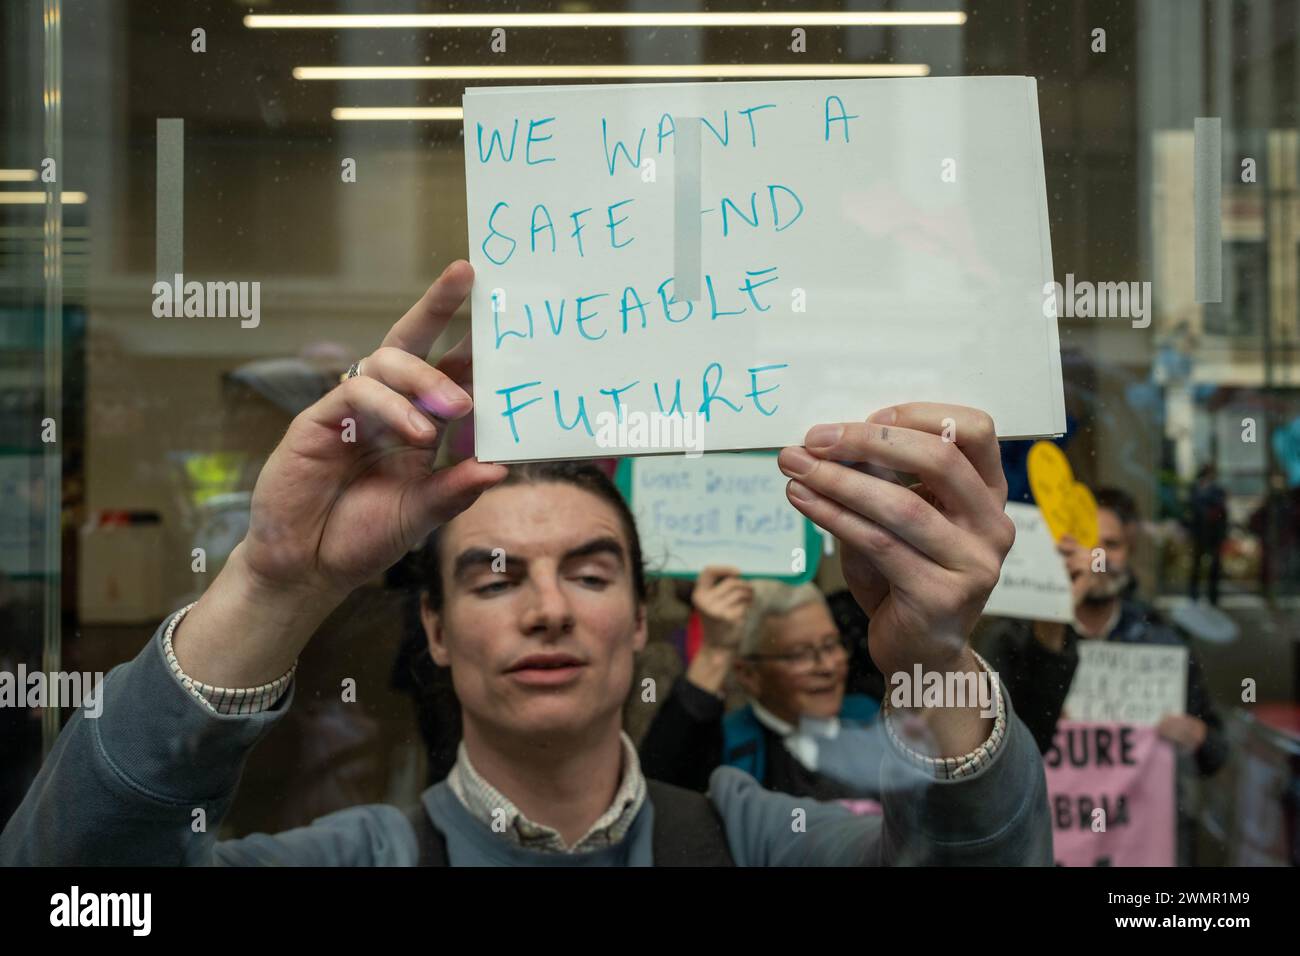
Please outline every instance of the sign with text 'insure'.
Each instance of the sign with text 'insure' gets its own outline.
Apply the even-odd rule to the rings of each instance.
[[[1159,738],[1154,727],[1109,723],[1088,723],[1063,719],[1057,722],[1051,746],[1044,756],[1046,780],[1053,824],[1053,854],[1056,865],[1079,866],[1176,866],[1175,752],[1169,743]]]
[[[1043,291],[1053,280],[1035,80],[1022,77],[940,78],[470,89],[464,97],[469,243],[476,279],[472,295],[476,453],[481,460],[500,461],[770,448],[799,443],[814,423],[859,420],[880,407],[911,401],[956,403],[989,411],[1001,437],[1057,435],[1065,426],[1054,299]]]

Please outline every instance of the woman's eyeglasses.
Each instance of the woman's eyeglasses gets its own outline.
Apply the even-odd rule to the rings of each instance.
[[[850,652],[848,640],[840,636],[817,645],[806,645],[793,651],[775,654],[746,654],[746,660],[769,660],[779,662],[796,671],[811,670],[816,666],[818,658],[824,655],[829,660],[834,661],[842,656],[847,657]]]

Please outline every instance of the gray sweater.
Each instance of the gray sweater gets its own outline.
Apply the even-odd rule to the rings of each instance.
[[[0,865],[229,865],[410,866],[418,861],[415,830],[399,808],[381,804],[348,808],[287,832],[220,841],[214,836],[233,799],[247,754],[292,704],[292,689],[276,709],[258,714],[228,716],[211,713],[180,685],[163,657],[162,626],[135,660],[113,669],[105,678],[102,716],[92,720],[79,711],[70,719],[24,800],[0,836]],[[1052,835],[1042,763],[1032,737],[1012,711],[1008,697],[1008,735],[994,759],[973,776],[953,781],[929,780],[890,749],[882,761],[883,816],[856,816],[841,806],[765,791],[748,774],[722,767],[711,776],[709,798],[722,819],[730,851],[738,865],[1052,864]],[[651,865],[654,807],[647,799],[623,841],[607,849],[578,855],[546,853],[518,847],[471,816],[444,783],[425,790],[421,802],[445,840],[451,865]],[[199,808],[206,812],[205,832],[196,832]]]

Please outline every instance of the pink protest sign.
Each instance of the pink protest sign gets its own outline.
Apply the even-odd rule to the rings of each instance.
[[[1053,821],[1054,859],[1059,866],[1175,866],[1175,755],[1171,745],[1157,737],[1154,727],[1111,723],[1088,723],[1060,720],[1051,747],[1044,756],[1049,802]]]

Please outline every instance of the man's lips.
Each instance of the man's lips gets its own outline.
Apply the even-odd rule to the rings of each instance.
[[[531,686],[553,687],[565,684],[575,680],[586,665],[584,661],[571,655],[555,653],[530,655],[514,663],[506,670],[506,674],[519,683]]]
[[[556,654],[536,654],[527,656],[514,663],[507,669],[506,673],[513,673],[524,670],[548,670],[586,666],[584,661],[569,654]]]

